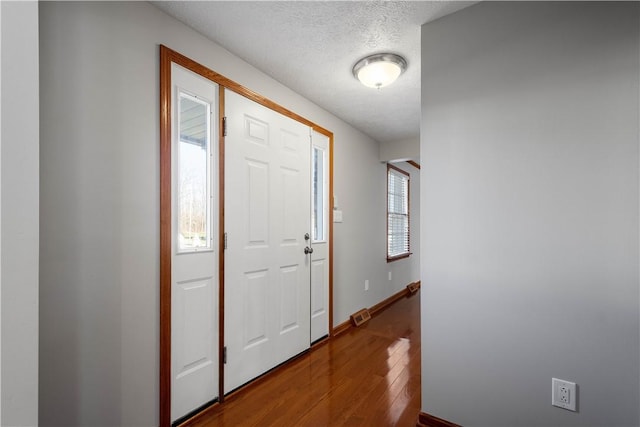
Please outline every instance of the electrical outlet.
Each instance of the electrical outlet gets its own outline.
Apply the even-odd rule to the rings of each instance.
[[[572,411],[576,411],[576,399],[577,401],[576,387],[575,383],[555,378],[552,378],[552,405],[555,406]]]
[[[392,272],[390,271],[388,271],[388,280],[391,281],[392,279]]]
[[[369,290],[369,280],[367,280],[369,279],[365,280],[364,285],[364,290],[367,291]]]

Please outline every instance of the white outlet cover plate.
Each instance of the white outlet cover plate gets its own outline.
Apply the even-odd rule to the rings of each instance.
[[[576,410],[576,406],[577,396],[575,383],[555,378],[552,378],[552,405],[575,412]]]

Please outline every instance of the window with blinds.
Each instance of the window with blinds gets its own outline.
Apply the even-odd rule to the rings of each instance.
[[[410,256],[409,221],[409,182],[410,178],[409,174],[394,166],[388,164],[387,169],[387,260],[390,261]]]

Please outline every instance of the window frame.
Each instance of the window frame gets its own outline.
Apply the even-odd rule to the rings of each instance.
[[[386,256],[387,262],[391,262],[402,259],[407,258],[411,255],[410,228],[410,173],[407,172],[391,164],[387,164],[387,187],[386,185],[387,200],[386,211],[387,209],[386,218],[387,225],[386,228]],[[392,212],[389,211],[389,200],[390,194],[389,189],[390,177],[393,169],[397,174],[406,176],[407,189],[406,190],[406,214],[402,213]],[[389,254],[390,247],[389,242],[390,236],[389,221],[391,214],[398,215],[405,215],[407,224],[406,233],[406,251],[392,255]]]
[[[214,250],[214,237],[213,210],[214,186],[212,169],[214,162],[212,147],[212,139],[215,134],[215,121],[210,117],[214,111],[214,100],[206,99],[180,87],[176,87],[176,96],[178,100],[178,109],[176,113],[176,126],[177,134],[175,150],[175,158],[177,171],[176,194],[176,208],[177,214],[175,220],[175,250],[177,255],[199,252],[209,252]],[[179,199],[182,194],[180,183],[184,176],[182,159],[183,155],[181,143],[191,143],[182,137],[182,125],[183,113],[181,109],[181,102],[183,98],[205,107],[205,112],[204,116],[206,121],[205,130],[205,173],[204,182],[205,186],[204,193],[204,224],[205,242],[204,246],[194,246],[182,245],[180,237],[180,223],[182,215],[182,206]]]

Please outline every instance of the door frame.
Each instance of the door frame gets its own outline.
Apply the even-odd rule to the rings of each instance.
[[[171,278],[172,271],[171,226],[171,124],[171,64],[174,63],[217,84],[219,92],[218,178],[219,186],[218,214],[220,235],[224,232],[224,152],[225,142],[223,120],[225,116],[224,101],[224,90],[229,89],[257,103],[306,125],[329,138],[329,333],[330,337],[334,335],[333,320],[333,133],[326,129],[220,74],[163,45],[160,45],[160,199],[160,277],[159,384],[159,425],[167,427],[171,425]],[[219,403],[224,402],[224,369],[223,362],[224,338],[224,239],[218,239],[219,263],[219,322]]]

